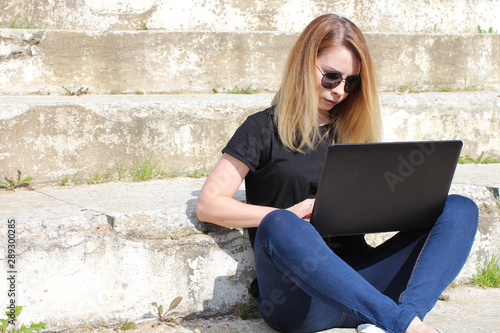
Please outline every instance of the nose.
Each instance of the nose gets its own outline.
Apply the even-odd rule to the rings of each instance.
[[[331,89],[332,93],[335,93],[339,95],[343,95],[345,92],[345,78],[342,78],[342,81],[335,87]]]

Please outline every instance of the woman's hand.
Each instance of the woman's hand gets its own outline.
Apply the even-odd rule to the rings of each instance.
[[[292,206],[287,209],[295,214],[299,217],[303,219],[309,220],[312,214],[312,211],[315,203],[315,199],[307,199],[303,201],[298,203],[293,206]]]

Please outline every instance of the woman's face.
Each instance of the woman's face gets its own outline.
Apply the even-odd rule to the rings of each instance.
[[[339,46],[326,49],[317,59],[316,64],[318,68],[316,68],[316,74],[319,90],[319,106],[320,118],[328,117],[328,111],[332,109],[337,104],[344,100],[349,95],[344,91],[345,81],[344,79],[337,87],[331,89],[327,89],[322,86],[321,83],[323,76],[321,72],[325,73],[330,72],[337,72],[341,74],[343,78],[354,75],[359,75],[360,69],[360,61],[350,50],[343,46]]]

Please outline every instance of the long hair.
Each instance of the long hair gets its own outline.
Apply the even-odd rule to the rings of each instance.
[[[356,25],[347,19],[334,14],[328,14],[319,17],[312,21],[304,30],[291,50],[284,72],[280,88],[271,103],[276,106],[274,120],[277,126],[280,138],[285,146],[293,151],[304,152],[314,147],[320,137],[320,133],[318,125],[318,113],[319,90],[316,75],[316,59],[329,48],[343,46],[350,50],[361,62],[361,88],[350,94],[330,111],[330,123],[335,129],[336,142],[343,143],[373,142],[379,140],[381,123],[379,105],[375,82],[375,72],[369,51],[363,35]]]

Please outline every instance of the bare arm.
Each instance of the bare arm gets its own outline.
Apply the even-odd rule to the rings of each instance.
[[[257,227],[265,216],[277,208],[252,205],[237,201],[233,197],[250,169],[244,163],[233,157],[227,154],[224,154],[208,177],[200,193],[197,203],[197,210],[198,218],[202,221],[208,222],[231,228],[236,228]],[[314,201],[310,199],[289,208],[292,212],[296,213],[299,217],[306,218],[310,217]]]

